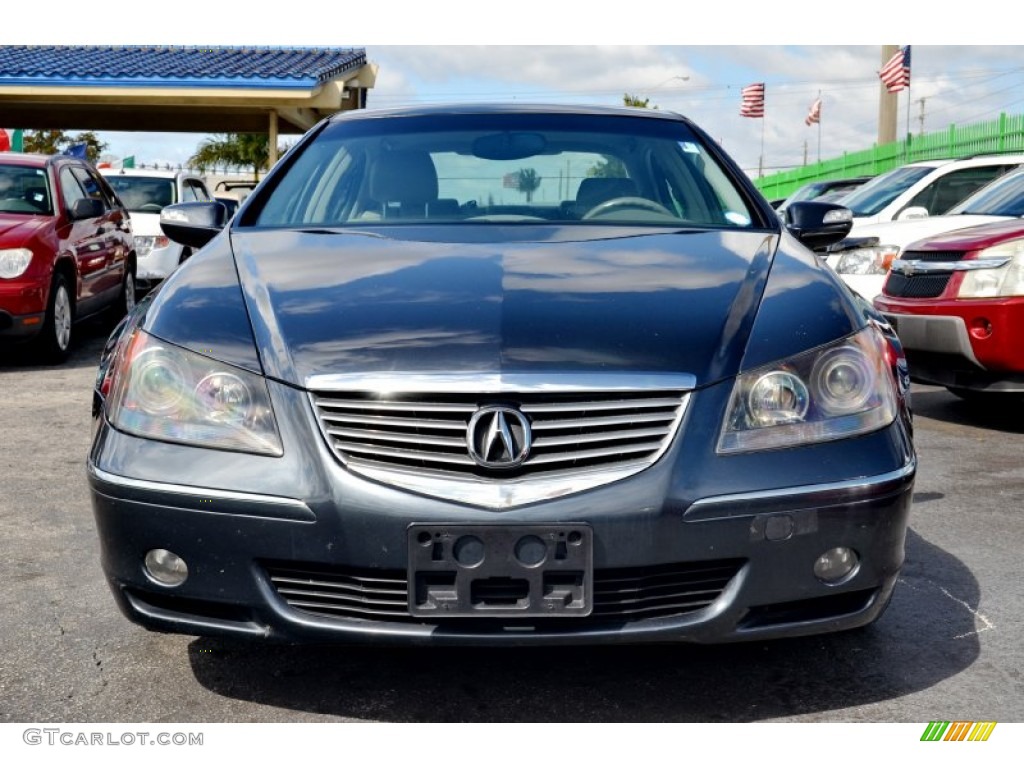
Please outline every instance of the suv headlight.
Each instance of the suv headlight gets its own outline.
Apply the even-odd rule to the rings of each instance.
[[[1012,240],[980,251],[977,255],[976,259],[1009,259],[1008,263],[1000,267],[988,269],[975,269],[966,271],[958,293],[958,298],[978,298],[1024,296],[1024,240]]]
[[[157,339],[141,331],[136,331],[121,353],[113,379],[112,393],[108,400],[108,418],[117,429],[134,435],[171,442],[252,453],[280,456],[283,452],[265,380],[261,377],[205,357]]]
[[[736,379],[717,449],[720,454],[778,448],[839,439],[874,431],[891,423],[897,414],[895,383],[889,366],[886,340],[874,326],[869,327],[840,341],[740,375]]]
[[[20,277],[27,270],[32,258],[32,251],[25,248],[16,248],[14,249],[6,249],[0,250],[0,278],[5,278],[10,279]]]
[[[877,245],[857,248],[842,252],[834,270],[839,274],[862,275],[886,275],[892,263],[899,253],[899,246],[891,245]]]

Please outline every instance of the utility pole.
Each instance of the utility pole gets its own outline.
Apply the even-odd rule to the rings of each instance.
[[[919,124],[919,136],[924,136],[925,112],[925,107],[926,97],[923,97],[917,100],[920,105]]]
[[[803,164],[805,167],[808,163],[808,143],[805,139],[803,149]]]
[[[896,93],[889,93],[884,83],[879,80],[880,94],[878,129],[878,137],[877,142],[879,146],[891,143],[896,141],[897,125],[897,110],[898,102]],[[890,45],[883,45],[881,49],[881,56],[880,71],[898,50],[900,46]]]

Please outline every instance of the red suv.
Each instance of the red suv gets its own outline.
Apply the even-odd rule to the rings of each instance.
[[[62,361],[70,350],[74,322],[110,308],[119,316],[135,306],[135,259],[129,215],[106,181],[88,163],[72,157],[1,153],[0,158],[0,340],[12,339],[32,343],[46,360]]]
[[[908,246],[892,266],[881,295],[874,299],[875,306],[885,314],[897,331],[907,356],[911,378],[916,381],[944,386],[961,398],[990,393],[1024,393],[1024,257],[1024,222],[1018,219],[963,229],[918,241]]]

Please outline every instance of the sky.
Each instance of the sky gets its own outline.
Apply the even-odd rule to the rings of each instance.
[[[297,0],[267,24],[255,12],[242,17],[236,4],[221,8],[193,0],[180,0],[157,22],[125,39],[125,24],[67,25],[38,39],[27,39],[13,24],[0,31],[1,44],[127,44],[324,46],[366,48],[368,59],[379,67],[378,81],[367,97],[369,108],[428,102],[503,101],[620,104],[625,93],[649,99],[652,106],[683,113],[705,128],[752,177],[870,147],[876,140],[882,43],[913,46],[911,91],[899,93],[898,133],[943,130],[951,124],[998,119],[1000,112],[1024,113],[1024,46],[1013,44],[1013,25],[981,35],[962,19],[954,25],[871,0],[853,6],[797,1],[750,5],[744,2],[705,8],[638,0],[623,4],[519,0],[507,6],[450,0],[350,5],[322,0]],[[139,163],[184,163],[204,138],[203,134],[100,133],[110,155],[135,157]],[[739,117],[740,90],[753,82],[765,82],[765,120]],[[107,18],[138,18],[129,3],[106,2]],[[820,126],[807,127],[803,119],[820,92],[823,106]]]

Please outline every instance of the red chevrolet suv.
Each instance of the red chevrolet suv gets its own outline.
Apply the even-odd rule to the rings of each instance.
[[[1024,393],[1024,255],[1024,221],[1015,219],[963,229],[921,240],[908,246],[892,266],[882,291],[873,303],[891,321],[904,347],[912,380],[943,386],[964,398],[996,393]]]
[[[71,347],[74,322],[111,308],[119,317],[135,304],[135,260],[129,215],[107,182],[87,162],[68,156],[50,156],[0,152],[0,341],[13,340],[30,343],[49,361],[58,362],[66,358]]]

